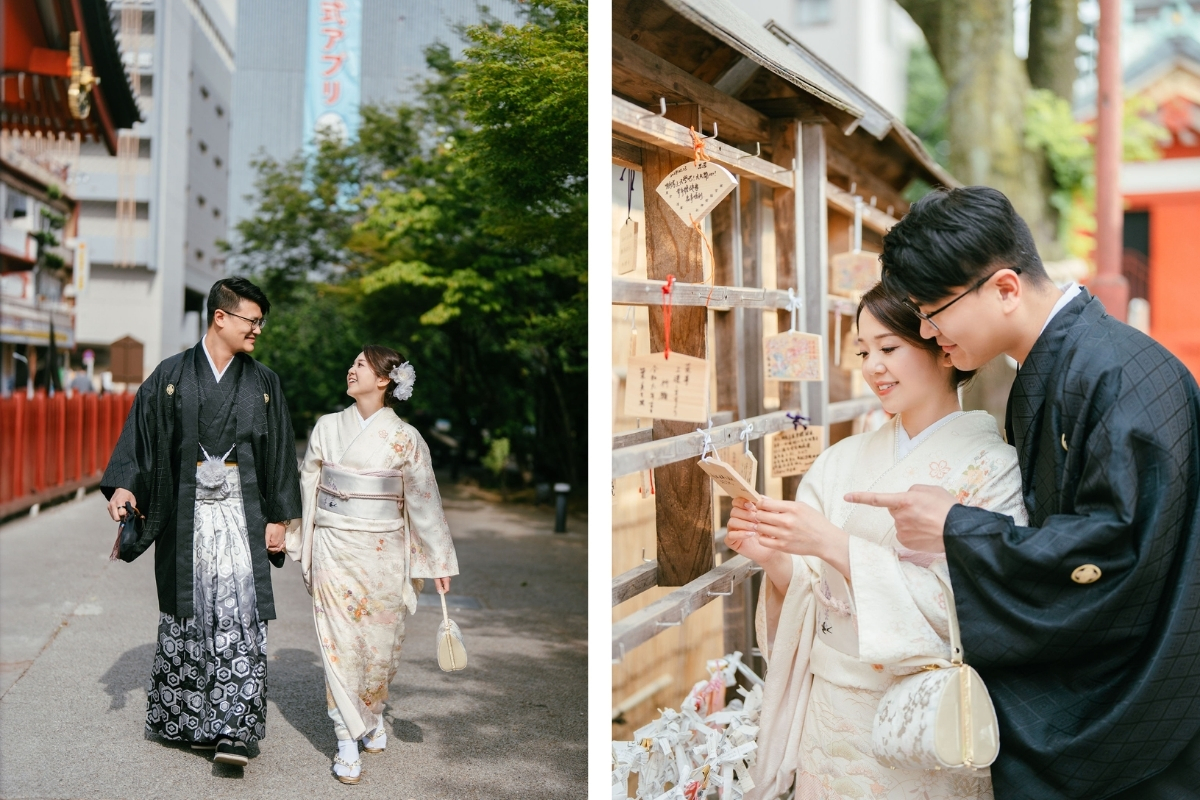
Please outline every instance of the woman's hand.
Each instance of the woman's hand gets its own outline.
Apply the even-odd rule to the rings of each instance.
[[[729,528],[733,532],[735,515],[738,520],[737,530],[748,529],[756,534],[758,546],[766,550],[821,558],[849,578],[848,535],[828,521],[819,511],[804,503],[764,497],[756,504],[741,500],[735,500]]]
[[[435,578],[435,583],[438,594],[445,594],[449,592],[451,579],[448,575],[447,577],[441,577]]]

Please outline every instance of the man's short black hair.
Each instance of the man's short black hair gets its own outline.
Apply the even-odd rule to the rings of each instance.
[[[262,290],[244,277],[235,277],[218,280],[210,289],[207,302],[207,326],[212,327],[215,311],[219,309],[229,313],[235,313],[242,299],[259,304],[263,318],[269,313],[270,303]]]
[[[1021,277],[1037,285],[1049,281],[1035,246],[1030,229],[1003,193],[985,185],[951,189],[937,189],[914,203],[905,217],[883,237],[882,278],[889,291],[901,297],[909,297],[919,303],[933,303],[1003,267],[1019,268]]]

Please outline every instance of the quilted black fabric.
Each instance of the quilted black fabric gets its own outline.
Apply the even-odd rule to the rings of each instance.
[[[945,542],[967,660],[978,669],[990,691],[1001,726],[1001,752],[992,770],[996,798],[1102,798],[1112,796],[1167,768],[1200,731],[1200,459],[1200,391],[1186,368],[1157,342],[1108,316],[1100,302],[1083,291],[1051,320],[1017,375],[1008,410],[1008,438],[1018,449],[1030,527],[1017,527],[1010,517],[956,505],[946,521]],[[1072,571],[1086,563],[1100,568],[1101,578],[1086,585],[1072,581]]]
[[[154,543],[159,611],[177,617],[193,616],[193,532],[195,497],[195,467],[200,457],[198,425],[199,405],[198,363],[209,369],[199,344],[160,363],[139,390],[100,485],[107,498],[119,487],[132,491],[147,519],[138,546],[139,553]],[[237,355],[242,364],[236,399],[238,468],[255,579],[257,607],[260,620],[275,619],[265,528],[267,522],[283,522],[301,516],[299,476],[292,426],[277,374],[242,352]]]

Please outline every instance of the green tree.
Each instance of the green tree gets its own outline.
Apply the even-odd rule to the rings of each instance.
[[[522,25],[505,25],[493,20],[463,30],[469,46],[458,61],[440,44],[426,51],[431,74],[416,102],[402,107],[364,107],[358,138],[352,142],[322,141],[313,151],[282,164],[266,161],[259,164],[259,212],[241,225],[231,256],[238,267],[260,277],[282,300],[273,320],[290,313],[298,325],[319,324],[311,337],[290,331],[269,345],[263,336],[263,360],[270,365],[309,361],[307,369],[327,371],[339,380],[326,387],[319,380],[297,406],[297,416],[322,414],[339,406],[343,363],[333,357],[352,341],[371,341],[395,347],[418,368],[417,391],[405,410],[411,415],[450,418],[465,448],[482,456],[486,437],[509,439],[518,462],[547,478],[579,481],[585,476],[586,368],[586,4],[569,0],[538,0],[522,7]],[[347,365],[357,346],[343,356]]]

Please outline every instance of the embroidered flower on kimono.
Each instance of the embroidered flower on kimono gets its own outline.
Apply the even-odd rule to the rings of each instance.
[[[361,621],[363,616],[370,616],[370,612],[368,608],[368,599],[362,598],[357,602],[347,606],[347,610],[356,622]]]
[[[950,467],[947,461],[943,460],[930,464],[930,477],[936,480],[939,480],[946,476],[950,471]]]
[[[385,540],[381,537],[378,541],[377,552],[383,552]]]

